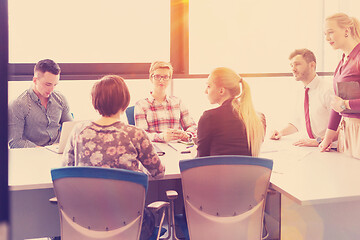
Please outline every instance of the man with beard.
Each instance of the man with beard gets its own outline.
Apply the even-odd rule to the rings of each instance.
[[[295,109],[296,111],[295,115],[292,121],[290,121],[286,127],[279,131],[275,130],[270,137],[272,140],[278,140],[283,136],[289,135],[299,131],[304,137],[292,143],[297,146],[301,146],[316,147],[321,143],[326,131],[331,109],[330,105],[332,97],[334,93],[332,89],[331,82],[324,79],[319,78],[316,72],[316,59],[314,53],[307,49],[298,49],[290,54],[289,59],[293,75],[297,81],[301,81],[304,85],[304,89],[300,89],[298,101]]]

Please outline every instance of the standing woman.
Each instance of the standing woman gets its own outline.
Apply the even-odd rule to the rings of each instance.
[[[360,85],[360,25],[358,20],[343,13],[338,13],[327,18],[326,20],[325,31],[326,39],[334,49],[339,49],[343,51],[342,58],[335,71],[333,80],[335,92],[338,96],[337,85],[340,82],[356,82]],[[330,118],[327,130],[323,141],[319,146],[322,151],[326,151],[330,148],[332,141],[336,139],[337,129],[341,120],[341,117],[343,117],[339,130],[338,143],[338,152],[344,152],[356,158],[360,159],[360,96],[350,100],[343,99],[337,96],[335,96],[331,104],[333,109]],[[345,110],[354,110],[358,113],[345,113]]]
[[[265,131],[265,118],[263,114],[259,116],[253,107],[249,85],[236,73],[232,69],[222,67],[213,70],[208,79],[207,84],[206,93],[211,104],[218,104],[221,106],[204,112],[199,121],[198,126],[198,156],[229,155],[239,155],[258,156],[260,151],[260,147],[264,139]]]

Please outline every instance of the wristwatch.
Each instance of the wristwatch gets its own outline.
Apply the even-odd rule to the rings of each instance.
[[[340,106],[340,107],[343,111],[347,109],[346,108],[345,101],[343,101],[343,102]]]
[[[316,140],[318,143],[319,144],[321,144],[322,140],[322,138],[321,137],[317,137]]]

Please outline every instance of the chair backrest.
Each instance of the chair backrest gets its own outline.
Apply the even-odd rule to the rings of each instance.
[[[190,238],[191,240],[204,239],[210,240],[214,239],[261,239],[262,234],[263,218],[266,196],[271,174],[273,164],[272,160],[245,156],[211,156],[179,161],[181,175],[185,208]]]
[[[134,106],[131,106],[127,108],[125,112],[126,112],[127,120],[128,118],[128,123],[131,125],[135,125],[134,109]]]
[[[104,240],[121,239],[139,239],[148,183],[148,175],[128,170],[92,167],[65,167],[51,170],[55,194],[57,198],[60,216],[61,230],[61,237],[63,240],[100,239]]]

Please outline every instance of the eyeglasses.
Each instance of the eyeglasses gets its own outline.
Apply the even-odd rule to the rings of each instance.
[[[170,78],[170,76],[168,75],[161,75],[155,74],[157,75],[152,75],[152,76],[156,81],[160,81],[162,78],[164,81],[168,81]]]

